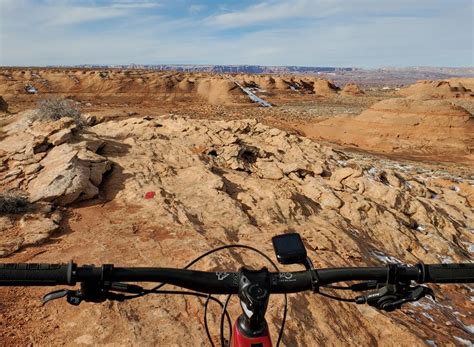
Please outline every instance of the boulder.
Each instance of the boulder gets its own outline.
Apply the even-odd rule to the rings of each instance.
[[[340,183],[345,179],[351,176],[356,177],[361,176],[361,172],[349,167],[343,167],[345,168],[340,168],[334,171],[332,175],[331,176],[331,180]]]
[[[87,114],[83,114],[81,117],[86,125],[89,126],[93,126],[97,124],[98,123],[97,116],[92,114],[86,113]]]
[[[48,218],[44,216],[30,215],[30,214],[23,217],[20,222],[21,232],[23,240],[22,244],[25,245],[38,244],[44,241],[50,237],[50,235],[57,231],[59,229],[59,225],[52,219]]]
[[[34,206],[30,206],[27,212],[19,219],[19,214],[7,214],[0,217],[0,257],[5,257],[25,246],[36,245],[45,241],[54,233],[59,229],[59,223],[62,217],[60,211],[52,211],[52,206],[47,203],[42,203]]]
[[[282,170],[278,167],[276,163],[259,160],[256,164],[257,171],[256,172],[259,177],[269,179],[277,180],[283,178],[283,174]]]
[[[69,141],[72,137],[72,134],[71,129],[63,129],[49,136],[48,140],[53,146],[57,146],[64,143]]]
[[[78,130],[78,126],[75,120],[67,117],[54,121],[48,122],[35,120],[34,112],[24,112],[17,115],[15,120],[5,127],[6,137],[0,141],[0,150],[10,160],[2,161],[1,169],[7,173],[0,177],[0,183],[6,184],[11,188],[21,188],[28,191],[31,201],[53,201],[63,205],[69,204],[77,200],[82,200],[96,197],[99,191],[98,187],[102,181],[103,174],[111,168],[111,163],[105,158],[95,153],[99,148],[103,146],[105,142],[90,134],[81,134]]]
[[[103,174],[111,168],[111,163],[105,158],[83,148],[79,150],[68,144],[62,144],[49,151],[48,154],[40,163],[43,168],[35,179],[30,182],[28,186],[28,191],[30,195],[31,201],[55,201],[61,205],[66,205],[78,200],[84,200],[93,198],[97,196],[99,191],[97,186],[101,183]]]
[[[339,209],[343,204],[343,203],[335,194],[330,191],[325,191],[321,194],[320,199],[320,204],[323,208],[330,209]]]
[[[365,94],[364,92],[357,84],[353,83],[347,83],[341,91],[342,96],[343,95],[356,96]]]

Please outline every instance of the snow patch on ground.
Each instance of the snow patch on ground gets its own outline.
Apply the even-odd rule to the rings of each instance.
[[[402,262],[401,260],[395,257],[387,255],[382,252],[377,250],[374,250],[370,252],[371,255],[380,261],[385,264],[392,263],[396,263],[401,264]]]
[[[452,257],[450,256],[438,256],[438,259],[442,262],[440,263],[446,264],[450,264],[454,263],[454,261]]]
[[[454,338],[455,339],[462,344],[470,347],[474,346],[474,343],[469,340],[456,336],[453,336]]]

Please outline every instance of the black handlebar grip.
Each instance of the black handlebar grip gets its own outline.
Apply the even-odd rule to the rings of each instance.
[[[47,264],[25,263],[16,263],[0,264],[0,286],[36,286],[67,285],[74,285],[73,272],[75,265],[71,262],[67,264]]]
[[[442,283],[474,283],[474,264],[470,263],[462,263],[460,264],[438,264],[424,265],[424,271],[423,282]]]

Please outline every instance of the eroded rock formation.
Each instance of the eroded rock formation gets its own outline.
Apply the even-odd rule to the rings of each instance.
[[[342,116],[332,118],[305,128],[305,133],[311,136],[363,149],[391,153],[405,153],[415,155],[444,155],[443,159],[447,161],[456,160],[472,161],[474,145],[474,117],[465,109],[444,100],[417,100],[409,98],[401,99],[384,100],[373,105],[367,110],[352,118]]]

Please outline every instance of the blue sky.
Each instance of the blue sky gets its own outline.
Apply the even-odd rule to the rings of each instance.
[[[474,66],[474,0],[268,0],[264,1],[236,0],[199,0],[0,0],[0,65],[145,64],[229,64],[374,67],[395,66]]]

